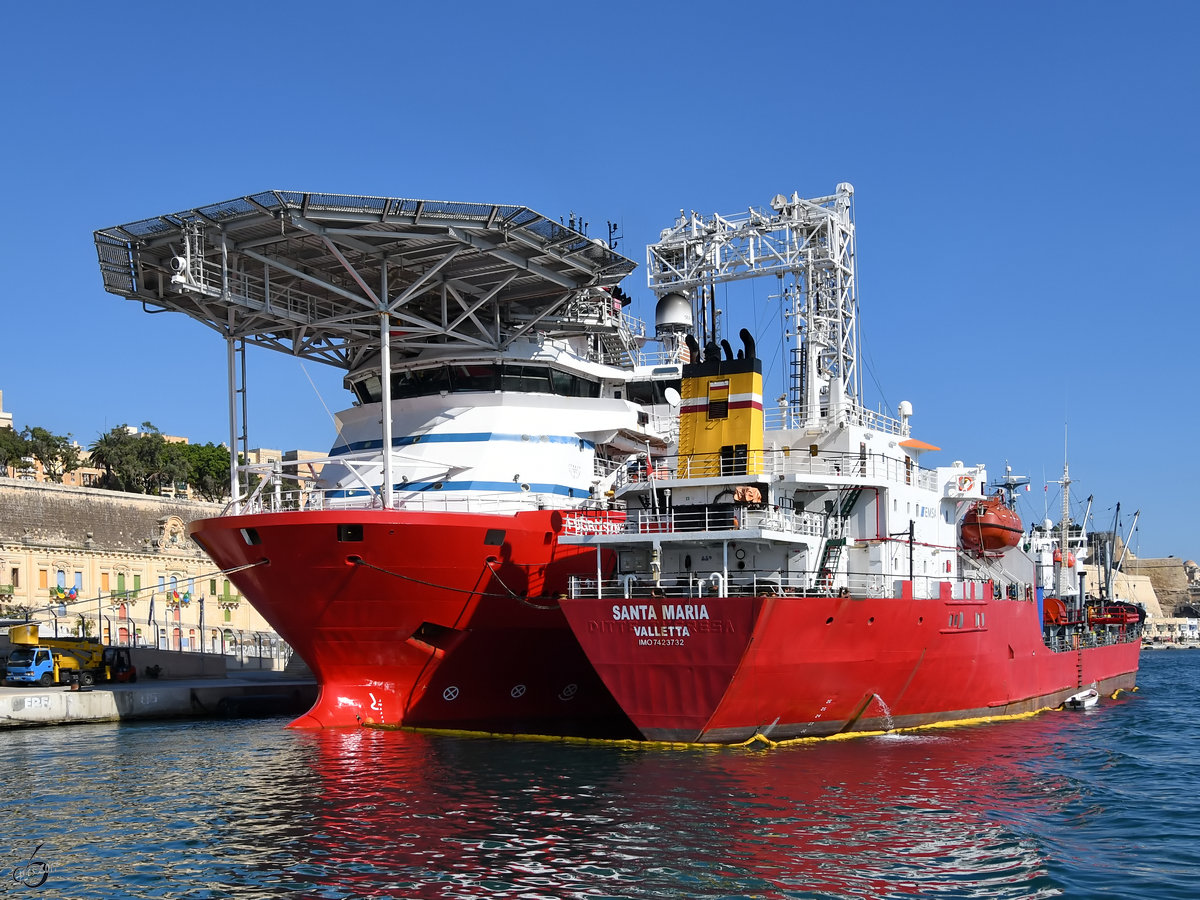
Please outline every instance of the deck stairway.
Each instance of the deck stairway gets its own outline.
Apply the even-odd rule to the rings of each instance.
[[[837,568],[847,543],[845,535],[845,524],[863,490],[856,487],[848,490],[841,496],[836,508],[836,513],[830,516],[830,535],[825,543],[818,568],[819,577],[831,579]]]
[[[626,342],[618,334],[602,332],[599,336],[600,347],[605,360],[612,365],[632,366],[635,361]]]

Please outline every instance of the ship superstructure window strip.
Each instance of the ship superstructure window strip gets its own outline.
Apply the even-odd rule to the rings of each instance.
[[[681,379],[671,380],[633,381],[628,383],[626,387],[626,396],[630,401],[643,405],[663,405],[669,403],[664,392],[669,388],[673,388],[677,393],[681,387]]]
[[[440,366],[394,373],[392,377],[392,399],[405,399],[449,393],[477,392],[488,393],[500,390],[509,392],[554,394],[560,396],[596,398],[600,396],[599,382],[545,366],[525,364],[505,364],[501,366],[485,364]],[[378,376],[370,375],[350,386],[361,403],[380,402],[382,395],[381,384]]]

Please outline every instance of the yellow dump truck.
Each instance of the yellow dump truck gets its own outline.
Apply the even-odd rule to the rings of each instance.
[[[9,683],[48,686],[77,680],[81,685],[90,685],[98,681],[136,681],[136,671],[131,664],[128,648],[106,647],[99,641],[89,638],[57,638],[39,637],[37,623],[27,623],[10,627],[9,638],[13,648],[8,657],[5,675]]]

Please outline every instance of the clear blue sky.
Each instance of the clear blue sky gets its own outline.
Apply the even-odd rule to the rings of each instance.
[[[581,213],[600,237],[608,218],[623,224],[621,250],[643,264],[625,283],[642,318],[654,320],[644,272],[644,247],[683,208],[728,214],[766,203],[774,193],[828,194],[840,180],[855,184],[867,403],[914,403],[914,434],[945,449],[924,463],[985,462],[998,474],[1006,462],[1035,481],[1021,513],[1041,519],[1045,502],[1054,514],[1064,451],[1064,429],[1077,496],[1096,495],[1096,525],[1106,527],[1119,500],[1126,529],[1140,506],[1139,554],[1200,557],[1196,478],[1200,125],[1200,4],[1184,2],[827,3],[211,3],[199,5],[125,4],[16,4],[7,10],[0,57],[5,99],[0,390],[17,426],[39,425],[88,443],[116,424],[145,422],[201,442],[227,439],[223,341],[177,314],[152,315],[102,289],[92,230],[269,189],[517,203],[553,216]],[[327,449],[333,432],[325,410],[347,406],[339,372],[260,351],[250,355],[251,443],[259,447]],[[756,326],[761,307],[731,296],[725,326]]]

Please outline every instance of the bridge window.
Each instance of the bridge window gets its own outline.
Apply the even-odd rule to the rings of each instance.
[[[415,397],[436,395],[443,391],[450,392],[451,386],[449,370],[445,367],[405,371],[392,374],[391,388],[393,400]]]
[[[665,392],[667,388],[672,388],[679,392],[682,382],[678,379],[672,380],[644,381],[629,382],[626,387],[626,396],[630,401],[643,405],[662,405],[667,403]]]
[[[501,389],[506,391],[536,393],[551,393],[549,373],[548,369],[543,366],[505,364],[503,368],[501,379]]]
[[[448,393],[489,393],[498,390],[526,393],[546,393],[571,397],[600,397],[600,382],[570,373],[535,364],[506,364],[502,367],[491,362],[426,368],[393,373],[391,387],[393,399],[404,399]],[[380,402],[382,398],[382,386],[378,376],[370,375],[353,382],[349,387],[361,403]]]

